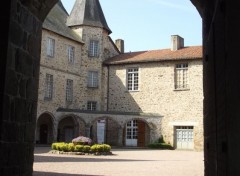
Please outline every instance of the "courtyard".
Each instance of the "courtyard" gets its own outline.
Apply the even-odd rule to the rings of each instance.
[[[50,154],[50,147],[35,147],[34,155],[33,176],[204,176],[204,159],[203,152],[188,151],[180,150],[168,150],[146,149],[113,148],[112,151],[113,155],[100,156],[88,155],[72,155]]]

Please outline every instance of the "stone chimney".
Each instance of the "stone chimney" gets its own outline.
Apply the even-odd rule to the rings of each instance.
[[[175,51],[184,47],[184,39],[178,35],[171,35],[171,50],[174,51]]]
[[[120,52],[120,53],[124,53],[124,40],[120,39],[116,39],[118,40],[115,40],[115,44],[118,49]]]

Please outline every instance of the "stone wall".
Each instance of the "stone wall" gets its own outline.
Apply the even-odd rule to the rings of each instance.
[[[69,39],[56,34],[52,32],[47,30],[43,30],[42,37],[41,62],[39,85],[38,116],[45,112],[50,112],[54,114],[57,108],[62,107],[62,108],[81,109],[86,110],[88,101],[96,101],[98,110],[106,110],[106,98],[107,94],[106,87],[107,76],[106,71],[102,67],[102,62],[105,58],[104,52],[108,51],[106,56],[112,56],[117,54],[117,52],[110,40],[106,32],[99,28],[92,28],[86,27],[84,35],[85,37],[85,44],[78,43]],[[45,90],[45,79],[47,73],[53,75],[53,96],[52,100],[44,100]],[[88,58],[88,48],[90,39],[94,39],[100,42],[99,54],[100,53],[99,57],[95,58]],[[99,80],[99,84],[98,88],[87,88],[88,71],[98,71]],[[66,82],[67,78],[73,80],[73,99],[72,103],[66,102],[65,98],[66,90]],[[55,39],[55,54],[54,58],[48,57],[46,54],[47,45],[46,44],[48,36]],[[75,47],[75,60],[74,65],[68,62],[67,52],[67,48],[68,44]],[[80,32],[77,29],[76,32]]]
[[[43,30],[42,35],[41,63],[39,81],[39,88],[38,93],[39,91],[38,106],[38,117],[42,113],[47,111],[48,112],[54,113],[58,107],[76,108],[80,108],[85,103],[82,98],[83,94],[86,88],[86,84],[84,81],[81,68],[82,58],[81,54],[82,44],[78,43],[56,34],[47,30]],[[46,74],[49,74],[53,75],[53,95],[52,100],[45,100],[44,95],[45,97],[45,84]],[[67,78],[73,80],[73,101],[70,103],[66,101],[66,82]],[[49,37],[55,39],[55,56],[52,58],[47,56],[47,38]],[[68,62],[67,49],[68,45],[75,46],[75,59],[74,64]],[[83,89],[84,91],[78,91]]]
[[[202,60],[194,60],[192,61],[161,62],[124,65],[111,65],[109,71],[109,111],[133,112],[154,113],[159,114],[163,116],[162,127],[161,131],[165,140],[173,145],[174,143],[174,126],[182,126],[189,125],[194,126],[195,138],[195,150],[203,149],[203,96],[202,73]],[[174,85],[174,72],[176,63],[188,63],[188,67],[189,89],[183,90],[175,90]],[[137,67],[139,68],[139,91],[127,91],[126,84],[127,83],[126,76],[127,73],[126,68]]]

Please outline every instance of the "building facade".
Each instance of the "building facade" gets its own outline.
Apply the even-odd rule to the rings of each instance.
[[[95,143],[106,143],[116,146],[136,146],[143,147],[150,143],[156,142],[161,136],[168,143],[179,149],[188,149],[203,150],[203,112],[202,67],[202,46],[184,47],[184,39],[177,35],[171,36],[172,44],[170,49],[124,53],[124,42],[118,39],[115,44],[110,37],[111,31],[108,26],[98,0],[77,0],[69,16],[60,2],[51,10],[44,22],[42,33],[41,63],[40,67],[36,138],[36,143],[51,143],[57,141],[69,142],[74,138],[81,135],[91,137]]]

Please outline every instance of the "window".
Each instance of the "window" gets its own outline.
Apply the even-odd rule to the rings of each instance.
[[[95,40],[91,40],[89,46],[89,57],[98,57],[99,43],[99,42]]]
[[[47,41],[47,56],[52,57],[54,57],[55,44],[55,40],[51,38],[48,38]]]
[[[73,80],[67,79],[66,86],[66,101],[71,102],[73,101]]]
[[[74,59],[75,55],[74,57],[75,53],[75,47],[69,45],[68,48],[68,59],[69,63],[74,63]]]
[[[130,121],[127,123],[126,132],[127,133],[126,136],[127,139],[137,139],[138,137],[138,124],[137,120],[133,120],[131,121]]]
[[[46,73],[45,88],[45,99],[52,99],[53,93],[53,75],[47,74]]]
[[[88,87],[90,87],[94,88],[98,87],[98,72],[96,71],[92,71],[88,72]]]
[[[137,68],[129,68],[127,71],[127,89],[130,91],[135,91],[139,89],[139,69]]]
[[[96,111],[97,109],[97,102],[93,101],[88,101],[87,104],[87,110]]]
[[[188,64],[184,63],[186,64],[178,64],[176,65],[175,76],[175,89],[185,89],[189,88],[188,81]]]

